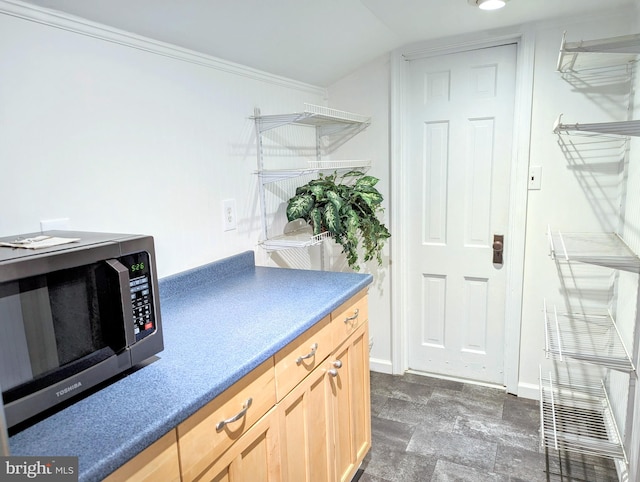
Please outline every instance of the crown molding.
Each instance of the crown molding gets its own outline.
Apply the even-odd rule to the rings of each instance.
[[[186,62],[251,79],[326,97],[327,90],[324,88],[269,73],[171,44],[138,35],[122,30],[58,11],[41,7],[16,0],[0,0],[0,14],[6,15],[79,34],[177,60]]]

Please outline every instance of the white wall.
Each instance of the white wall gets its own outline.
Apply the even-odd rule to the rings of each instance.
[[[113,31],[52,17],[36,10],[38,22],[23,19],[17,6],[0,2],[0,212],[0,236],[39,231],[41,220],[69,218],[68,229],[144,233],[155,236],[159,273],[161,277],[255,247],[259,262],[268,263],[261,248],[256,248],[260,230],[257,191],[255,133],[251,116],[257,106],[265,113],[300,112],[304,102],[324,104],[325,90],[128,36]],[[238,230],[222,232],[222,199],[236,198]]]
[[[384,212],[382,221],[388,228],[392,229],[389,206],[391,197],[390,192],[389,137],[389,56],[385,55],[360,68],[355,72],[328,88],[329,103],[332,107],[372,117],[372,124],[363,132],[344,145],[334,157],[342,159],[364,159],[371,160],[371,169],[366,173],[376,177],[380,180],[376,186],[385,199],[383,203]],[[371,349],[371,366],[373,370],[391,373],[391,316],[390,273],[389,258],[391,238],[385,245],[382,265],[378,266],[376,262],[369,262],[362,271],[371,273],[374,277],[374,282],[369,291],[369,314],[370,338],[373,342]]]

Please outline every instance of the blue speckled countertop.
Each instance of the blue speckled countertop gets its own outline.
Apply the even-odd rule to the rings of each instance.
[[[373,282],[371,275],[256,267],[253,252],[247,252],[160,280],[160,299],[165,348],[153,362],[11,437],[9,442],[12,455],[37,456],[78,456],[80,481],[99,481],[150,445],[343,303]]]

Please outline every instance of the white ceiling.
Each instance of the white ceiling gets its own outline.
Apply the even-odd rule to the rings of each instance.
[[[137,34],[173,44],[278,75],[320,86],[327,86],[364,64],[393,49],[409,43],[558,17],[593,13],[603,8],[609,9],[635,4],[635,0],[512,0],[501,10],[489,12],[470,6],[467,0],[26,0],[30,3],[57,10]]]

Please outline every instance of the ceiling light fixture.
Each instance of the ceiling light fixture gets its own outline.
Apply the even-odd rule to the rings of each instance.
[[[494,10],[499,9],[505,6],[505,5],[508,0],[468,0],[468,3],[474,6],[476,6],[483,10]]]

